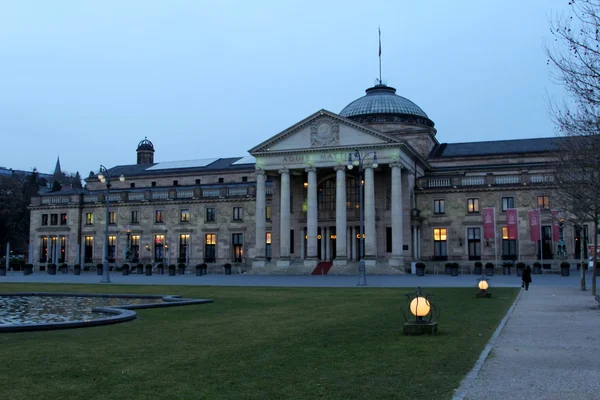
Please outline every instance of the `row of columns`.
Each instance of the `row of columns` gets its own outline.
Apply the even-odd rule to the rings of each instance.
[[[349,254],[347,235],[346,193],[346,174],[344,165],[339,165],[333,168],[336,172],[336,256],[335,263],[344,264],[350,259],[357,259],[359,255]],[[391,170],[392,214],[392,263],[399,265],[403,264],[402,211],[402,195],[401,168],[400,163],[390,163]],[[371,164],[365,162],[364,169],[364,199],[365,259],[375,260],[377,255],[377,248],[375,216],[375,192],[374,171]],[[317,234],[318,230],[317,178],[315,166],[310,166],[305,169],[307,176],[307,225],[306,229],[307,241],[305,260],[307,264],[316,262],[318,253]],[[282,265],[290,261],[290,173],[287,168],[283,168],[278,171],[281,179],[280,194],[280,256],[279,261]],[[265,171],[257,168],[256,221],[256,259],[263,259],[265,254],[266,221],[265,214],[266,201],[265,188]],[[324,248],[321,253],[325,255]]]

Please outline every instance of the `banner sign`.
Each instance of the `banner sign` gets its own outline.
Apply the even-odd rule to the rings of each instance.
[[[509,240],[514,240],[518,239],[518,216],[517,209],[507,209],[506,212],[507,234]]]
[[[482,212],[483,220],[484,239],[495,239],[495,208],[483,208],[483,214]]]
[[[553,242],[558,242],[559,240],[560,233],[558,221],[558,217],[559,211],[552,211],[552,236]]]
[[[531,241],[535,242],[540,240],[540,228],[541,230],[540,221],[540,210],[529,210],[528,213],[529,220],[530,232]]]

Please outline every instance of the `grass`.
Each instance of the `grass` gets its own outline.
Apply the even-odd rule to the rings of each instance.
[[[1,334],[0,399],[376,399],[439,399],[450,398],[464,376],[472,367],[484,346],[515,298],[517,289],[494,289],[492,299],[474,299],[474,289],[448,288],[431,290],[441,310],[439,335],[408,337],[402,335],[404,294],[410,289],[350,288],[326,288],[222,287],[13,284],[0,284],[0,291],[55,291],[109,293],[176,294],[187,297],[215,299],[213,304],[136,311],[140,317],[132,322],[102,327],[44,332]]]

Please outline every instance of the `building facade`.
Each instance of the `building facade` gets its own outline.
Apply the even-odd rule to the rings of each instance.
[[[51,261],[85,264],[102,263],[106,224],[108,224],[108,260],[118,265],[125,261],[125,250],[129,245],[134,261],[218,265],[229,263],[257,272],[290,271],[309,274],[320,262],[331,262],[338,273],[354,272],[361,253],[370,271],[402,272],[411,261],[422,260],[430,262],[519,259],[554,258],[557,237],[553,237],[552,200],[553,176],[546,163],[557,149],[554,138],[439,144],[434,123],[422,109],[387,85],[377,84],[337,114],[322,109],[249,150],[251,156],[154,163],[154,145],[146,139],[138,143],[136,164],[110,167],[111,191],[95,175],[86,178],[86,189],[44,194],[32,200],[30,246],[34,260],[43,265]],[[589,227],[566,226],[563,232],[569,258],[578,258],[587,246]],[[530,242],[527,210],[542,209],[542,243]],[[482,208],[496,208],[496,241],[483,240]],[[505,210],[518,208],[519,239],[507,239]],[[364,219],[363,248],[360,239],[361,193]],[[106,217],[107,195],[110,209]]]

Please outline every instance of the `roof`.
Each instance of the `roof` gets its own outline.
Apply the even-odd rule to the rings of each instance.
[[[383,84],[379,84],[366,90],[366,95],[348,104],[339,114],[345,117],[349,117],[376,114],[394,114],[418,116],[428,118],[427,114],[418,106],[411,101],[401,96],[395,95],[396,89]]]
[[[510,154],[539,153],[557,151],[558,152],[561,138],[553,137],[551,138],[544,138],[522,139],[492,141],[478,142],[450,143],[443,143],[435,146],[429,155],[428,159],[456,157],[483,156]]]

